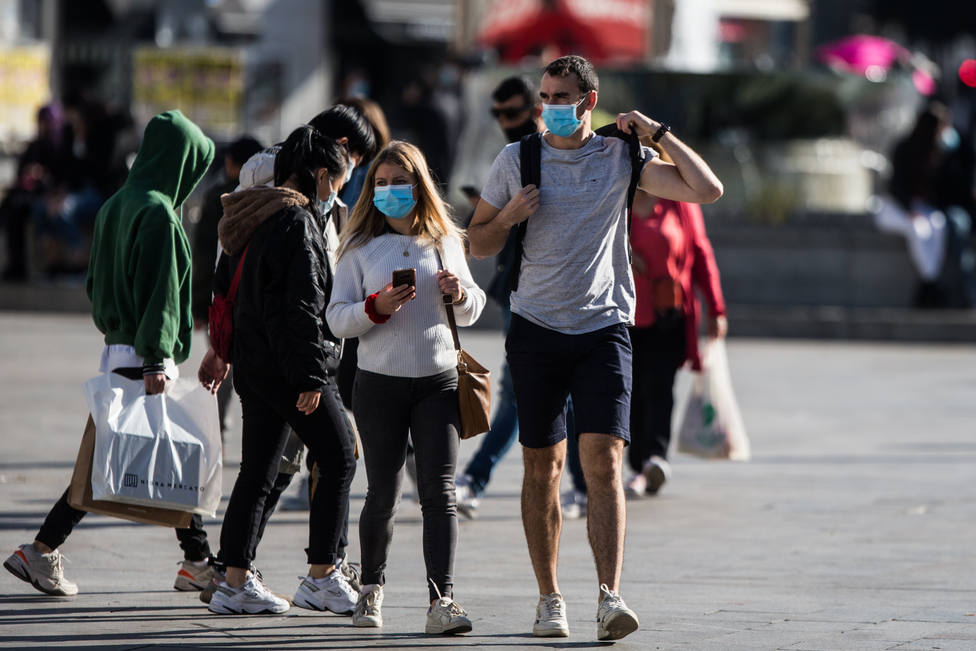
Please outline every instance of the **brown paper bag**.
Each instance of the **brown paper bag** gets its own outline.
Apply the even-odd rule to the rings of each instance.
[[[92,418],[89,414],[70,484],[68,504],[74,508],[85,511],[142,523],[173,528],[189,528],[192,514],[188,512],[101,500],[96,501],[92,499],[91,479],[95,440],[95,426]]]

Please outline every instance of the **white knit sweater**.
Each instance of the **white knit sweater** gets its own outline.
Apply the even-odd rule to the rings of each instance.
[[[326,317],[332,332],[341,338],[359,337],[358,367],[364,370],[397,377],[423,377],[440,373],[456,366],[457,360],[449,325],[437,281],[437,270],[441,268],[436,248],[414,236],[386,233],[345,254],[339,259]],[[457,324],[466,327],[478,319],[485,305],[485,293],[473,280],[467,264],[461,242],[454,237],[442,241],[443,267],[458,276],[467,298],[462,303],[454,306]],[[365,311],[365,299],[391,283],[393,270],[415,267],[417,277],[416,298],[406,303],[383,324],[372,323]]]

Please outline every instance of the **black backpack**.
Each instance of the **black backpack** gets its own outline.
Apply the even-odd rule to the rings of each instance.
[[[596,134],[605,137],[616,137],[628,142],[632,169],[627,198],[627,232],[629,236],[632,217],[632,204],[646,159],[644,151],[635,133],[624,133],[612,123],[596,130]],[[523,137],[520,142],[520,166],[522,187],[532,184],[539,188],[541,181],[541,142],[542,134],[537,132]],[[509,278],[511,291],[517,291],[523,252],[523,242],[529,219],[516,226],[514,261]],[[630,242],[628,236],[628,261],[631,256]]]

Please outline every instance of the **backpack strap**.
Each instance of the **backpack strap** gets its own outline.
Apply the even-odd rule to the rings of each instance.
[[[520,164],[521,184],[523,188],[529,185],[541,186],[541,133],[536,132],[523,137],[520,142]],[[528,219],[518,224],[516,229],[514,259],[510,275],[510,291],[517,291],[523,250],[523,245]]]
[[[225,299],[230,302],[234,302],[242,273],[243,265],[249,245],[249,243],[245,248],[240,260],[236,268],[234,276]]]
[[[614,137],[622,139],[628,143],[629,152],[631,163],[631,176],[628,189],[626,209],[627,213],[627,241],[628,261],[632,263],[632,251],[629,237],[632,223],[632,210],[633,202],[640,180],[641,174],[647,159],[643,148],[640,143],[639,138],[633,130],[629,133],[621,131],[612,123],[595,130],[596,134],[605,137]]]

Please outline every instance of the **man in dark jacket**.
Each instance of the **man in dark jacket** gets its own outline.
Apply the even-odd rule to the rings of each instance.
[[[143,381],[147,395],[164,392],[168,382],[178,376],[177,364],[187,360],[191,344],[190,281],[191,260],[189,243],[180,221],[179,208],[209,168],[214,155],[214,143],[177,110],[155,116],[147,125],[141,147],[124,186],[103,205],[97,216],[86,285],[95,325],[104,335],[105,346],[100,370]],[[33,543],[21,545],[3,564],[12,573],[46,594],[60,596],[77,595],[78,586],[64,577],[59,547],[86,513],[69,505],[67,489],[51,510]],[[190,528],[176,530],[185,558],[174,587],[180,590],[199,590],[209,583],[213,572],[208,564],[210,549],[200,516],[194,514]]]

